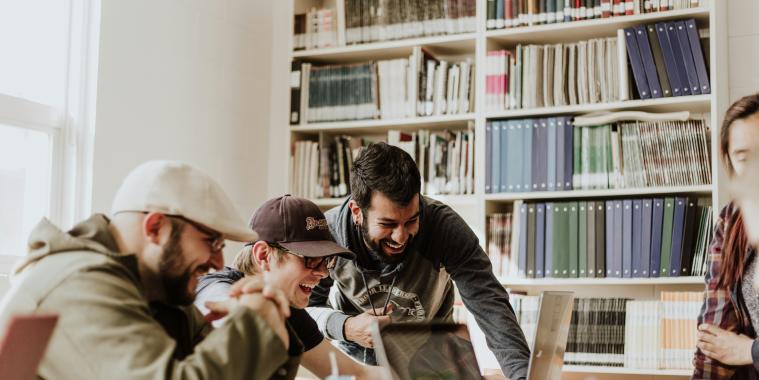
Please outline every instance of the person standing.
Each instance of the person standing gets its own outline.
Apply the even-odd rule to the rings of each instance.
[[[507,292],[494,276],[489,259],[480,246],[477,237],[460,216],[448,206],[421,195],[421,177],[414,160],[403,150],[385,143],[376,143],[365,148],[354,161],[350,174],[351,196],[342,205],[325,212],[330,231],[337,242],[356,254],[356,260],[339,258],[329,277],[322,280],[314,290],[307,309],[327,337],[340,342],[341,347],[352,356],[369,364],[375,363],[370,327],[375,321],[381,324],[399,321],[452,320],[455,284],[467,309],[472,313],[485,334],[488,345],[495,355],[504,374],[511,379],[526,378],[530,351],[509,302]],[[334,285],[336,298],[329,300],[329,293]]]

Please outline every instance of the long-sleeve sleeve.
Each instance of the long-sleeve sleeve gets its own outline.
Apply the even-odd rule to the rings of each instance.
[[[321,333],[330,339],[342,341],[346,340],[344,334],[344,325],[349,316],[338,310],[333,309],[328,303],[329,293],[333,283],[332,278],[326,277],[320,281],[318,285],[314,288],[309,301],[309,305],[306,310],[309,314],[316,322]]]

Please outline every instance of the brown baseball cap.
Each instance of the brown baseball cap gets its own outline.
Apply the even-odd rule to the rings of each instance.
[[[258,235],[258,240],[278,244],[286,249],[307,257],[320,257],[337,255],[351,259],[355,257],[354,253],[336,243],[332,237],[325,216],[316,204],[307,199],[296,197],[289,194],[268,200],[257,209],[252,216],[249,225]]]

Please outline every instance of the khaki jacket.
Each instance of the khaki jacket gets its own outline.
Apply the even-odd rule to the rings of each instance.
[[[36,227],[29,240],[30,254],[14,273],[11,289],[0,304],[0,330],[4,328],[13,313],[58,313],[59,320],[38,371],[39,377],[53,379],[238,379],[294,378],[300,354],[289,355],[281,341],[262,319],[245,307],[234,308],[222,326],[213,330],[194,307],[176,308],[179,312],[173,314],[179,328],[179,337],[171,337],[157,320],[146,299],[139,276],[136,255],[120,254],[108,227],[109,221],[104,215],[94,215],[66,234],[45,219]]]

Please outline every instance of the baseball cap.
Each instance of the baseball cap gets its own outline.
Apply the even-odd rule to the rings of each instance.
[[[122,212],[157,212],[168,215],[180,216],[220,233],[226,239],[245,242],[258,239],[256,233],[247,228],[243,219],[236,211],[231,201],[216,181],[196,168],[178,161],[155,160],[143,163],[131,171],[124,180],[114,199],[111,211],[112,215]]]
[[[282,196],[268,200],[255,211],[250,220],[250,227],[257,232],[260,240],[278,244],[286,249],[307,257],[320,257],[338,255],[352,259],[355,255],[350,251],[334,242],[325,217],[321,210],[312,201],[286,194]]]

